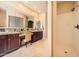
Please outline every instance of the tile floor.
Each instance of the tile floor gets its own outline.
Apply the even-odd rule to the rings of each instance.
[[[41,39],[43,40],[40,40],[36,42],[31,45],[26,46],[28,47],[25,46],[21,47],[21,48],[10,53],[2,57],[48,57],[48,53],[49,55],[48,50],[46,44],[46,39]]]

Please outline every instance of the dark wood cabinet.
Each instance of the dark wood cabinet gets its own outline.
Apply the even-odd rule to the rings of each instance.
[[[19,40],[19,34],[11,34],[7,35],[0,35],[0,56],[2,56],[14,50],[19,48],[20,46],[20,40],[19,42],[20,38]]]
[[[8,51],[11,51],[16,49],[20,47],[19,36],[18,34],[10,34],[12,35],[8,35]]]
[[[42,39],[43,37],[43,31],[36,31],[38,32],[33,32],[33,35],[31,37],[31,43],[35,42]]]
[[[7,50],[7,45],[8,41],[7,36],[3,35],[5,36],[1,35],[0,36],[0,56],[4,55],[4,54]]]

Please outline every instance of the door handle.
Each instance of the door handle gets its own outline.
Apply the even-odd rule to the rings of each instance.
[[[79,25],[78,23],[75,27],[74,25],[75,28],[79,29]]]

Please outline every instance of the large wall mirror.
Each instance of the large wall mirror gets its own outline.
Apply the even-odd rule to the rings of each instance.
[[[39,29],[40,29],[41,25],[40,21],[37,21],[36,24],[36,28]]]
[[[9,27],[24,27],[23,24],[23,18],[14,16],[9,16]]]
[[[34,22],[30,20],[28,22],[28,28],[33,28],[34,24]]]

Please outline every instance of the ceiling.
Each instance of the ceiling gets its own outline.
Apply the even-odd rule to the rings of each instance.
[[[43,13],[47,12],[47,1],[21,1],[21,3],[35,11],[41,13]]]

